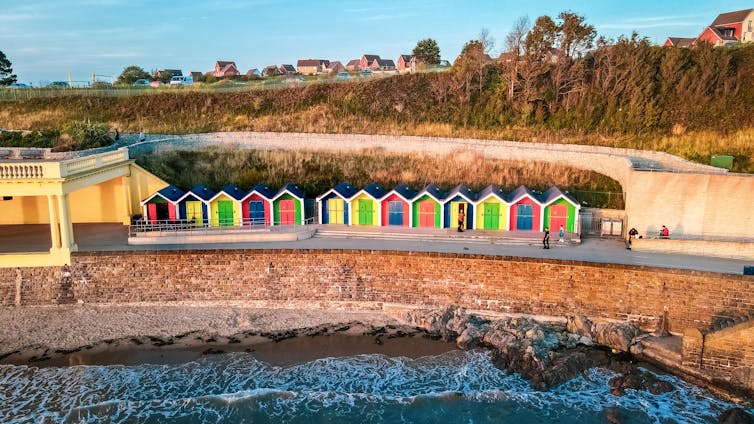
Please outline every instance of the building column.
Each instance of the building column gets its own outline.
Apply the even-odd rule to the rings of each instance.
[[[50,251],[55,252],[59,250],[61,246],[60,234],[59,231],[57,215],[55,207],[55,203],[52,195],[47,195],[49,215],[50,228],[51,234],[51,240],[52,242]]]
[[[130,176],[123,176],[121,179],[124,188],[125,204],[125,215],[122,221],[124,225],[131,225],[131,217],[133,214],[133,207],[131,199],[130,180]]]
[[[70,213],[68,198],[68,194],[57,195],[58,201],[58,206],[60,217],[61,246],[61,250],[66,251],[77,251],[78,249],[74,239],[73,230]]]

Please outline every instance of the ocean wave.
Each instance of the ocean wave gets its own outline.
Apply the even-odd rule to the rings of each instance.
[[[408,422],[445,420],[449,417],[464,417],[473,422],[489,422],[515,418],[519,422],[604,422],[605,411],[614,409],[630,417],[630,422],[713,422],[730,404],[714,397],[708,392],[671,376],[660,376],[674,383],[677,390],[660,395],[628,390],[625,396],[617,397],[609,393],[608,380],[616,374],[597,368],[548,392],[535,391],[520,376],[497,369],[485,351],[454,351],[443,354],[415,359],[377,355],[362,355],[339,358],[325,358],[287,367],[271,366],[246,353],[215,355],[181,365],[79,366],[60,368],[41,368],[22,366],[0,365],[0,422],[163,422],[271,422],[302,421],[309,417],[335,422],[369,421],[376,422]]]

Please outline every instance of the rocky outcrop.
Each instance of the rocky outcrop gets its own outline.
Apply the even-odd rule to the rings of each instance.
[[[406,318],[407,322],[446,340],[455,341],[460,348],[488,347],[493,349],[496,365],[521,374],[530,381],[534,388],[546,389],[575,377],[587,369],[597,366],[609,366],[615,359],[603,349],[596,349],[591,346],[602,346],[610,348],[615,352],[628,352],[633,341],[641,332],[630,323],[612,322],[592,322],[584,316],[568,317],[566,325],[539,322],[529,317],[508,317],[492,321],[469,313],[463,308],[450,306],[440,310],[427,311],[421,310],[408,312]],[[631,388],[643,388],[658,390],[662,382],[654,382],[643,385],[635,380],[635,374],[625,383]]]
[[[737,407],[726,410],[718,419],[718,424],[754,424],[754,417],[742,408]]]

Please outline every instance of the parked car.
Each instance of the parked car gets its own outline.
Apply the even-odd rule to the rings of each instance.
[[[136,86],[144,86],[142,87],[150,86],[150,81],[147,79],[138,79],[131,85]]]
[[[363,77],[367,77],[372,75],[372,71],[369,69],[365,69],[361,71],[360,75]]]
[[[168,84],[173,85],[189,85],[193,84],[193,77],[191,76],[173,76]]]
[[[54,88],[68,88],[69,86],[68,82],[62,81],[53,81],[47,85],[47,87]]]
[[[337,74],[336,78],[340,80],[344,80],[350,78],[348,72],[341,72]]]
[[[30,86],[26,84],[22,83],[13,83],[9,85],[8,84],[7,88],[12,89],[26,89],[30,88]]]

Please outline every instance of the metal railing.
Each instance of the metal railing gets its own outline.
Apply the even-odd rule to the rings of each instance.
[[[255,219],[225,220],[210,220],[204,219],[199,221],[182,219],[176,220],[146,220],[140,219],[133,222],[129,227],[129,237],[133,237],[141,234],[145,234],[187,232],[192,234],[213,233],[223,233],[227,232],[263,230],[267,231],[275,229],[289,230],[317,223],[314,218],[310,217],[305,219],[303,224],[299,224],[283,223],[279,221],[271,222],[265,218]]]

